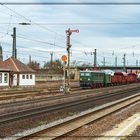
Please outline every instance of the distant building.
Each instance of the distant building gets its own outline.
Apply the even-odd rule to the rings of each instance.
[[[8,79],[9,82],[8,83],[10,87],[15,86],[34,86],[35,84],[35,71],[33,70],[29,67],[15,58],[13,57],[11,57],[6,60],[2,62],[0,62],[0,68],[2,67],[2,69],[0,69],[0,76],[1,75],[2,75],[0,79],[4,82],[5,81],[6,83],[6,80],[3,81],[2,79],[5,77],[9,78]],[[7,77],[6,74],[6,72],[7,73]],[[5,83],[1,84],[4,85],[4,84]]]
[[[0,61],[3,61],[3,51],[1,45],[0,46]]]

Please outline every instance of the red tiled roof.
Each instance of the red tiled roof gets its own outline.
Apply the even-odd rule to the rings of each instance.
[[[0,68],[2,69],[6,68],[4,66],[4,61],[0,60]]]
[[[2,61],[2,65],[5,69],[9,69],[14,72],[21,72],[21,73],[25,72],[29,72],[34,73],[35,71],[28,66],[18,60],[13,57],[11,57],[9,58],[3,62]],[[1,61],[0,64],[1,66]]]
[[[11,71],[11,70],[6,68],[4,64],[4,63],[5,62],[0,60],[0,71]]]

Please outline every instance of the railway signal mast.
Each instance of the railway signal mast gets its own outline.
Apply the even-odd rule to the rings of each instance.
[[[67,31],[66,29],[66,39],[67,53],[68,60],[67,67],[67,77],[68,75],[67,84],[67,90],[68,94],[70,90],[70,49],[72,45],[70,43],[70,37],[73,32],[78,33],[79,33],[79,30],[78,29],[74,30],[71,30],[70,27]]]

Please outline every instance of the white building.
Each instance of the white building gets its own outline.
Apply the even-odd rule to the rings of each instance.
[[[13,57],[11,57],[6,60],[2,62],[4,63],[0,63],[0,67],[2,66],[4,68],[9,70],[9,75],[7,72],[7,77],[9,80],[10,81],[6,84],[9,84],[10,88],[12,86],[34,86],[35,84],[35,71],[33,70],[29,67],[23,63]],[[6,78],[6,73],[3,72],[2,75],[3,78],[4,74]],[[4,83],[3,84],[4,86]]]

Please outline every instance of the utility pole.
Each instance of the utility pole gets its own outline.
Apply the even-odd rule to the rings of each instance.
[[[97,65],[97,50],[95,49],[93,53],[94,55],[94,67],[98,66]]]
[[[123,68],[125,72],[126,70],[126,54],[124,52],[123,61]]]
[[[136,67],[138,67],[138,60],[136,60]]]
[[[13,57],[16,58],[17,58],[17,54],[16,43],[16,27],[14,27],[13,30],[13,35],[12,33],[13,41],[12,54]]]
[[[31,64],[31,55],[29,55],[29,64]]]
[[[105,66],[106,62],[105,57],[103,57],[103,66]]]
[[[117,55],[115,58],[115,65],[117,71]]]
[[[50,52],[51,57],[50,64],[51,62],[51,66],[52,68],[53,60],[53,52]]]
[[[74,32],[78,33],[79,32],[78,28],[77,30],[71,30],[70,27],[67,31],[66,29],[66,39],[67,53],[68,60],[67,67],[67,77],[68,75],[67,82],[67,92],[69,92],[70,88],[70,49],[72,45],[70,43],[70,37],[73,31]]]

